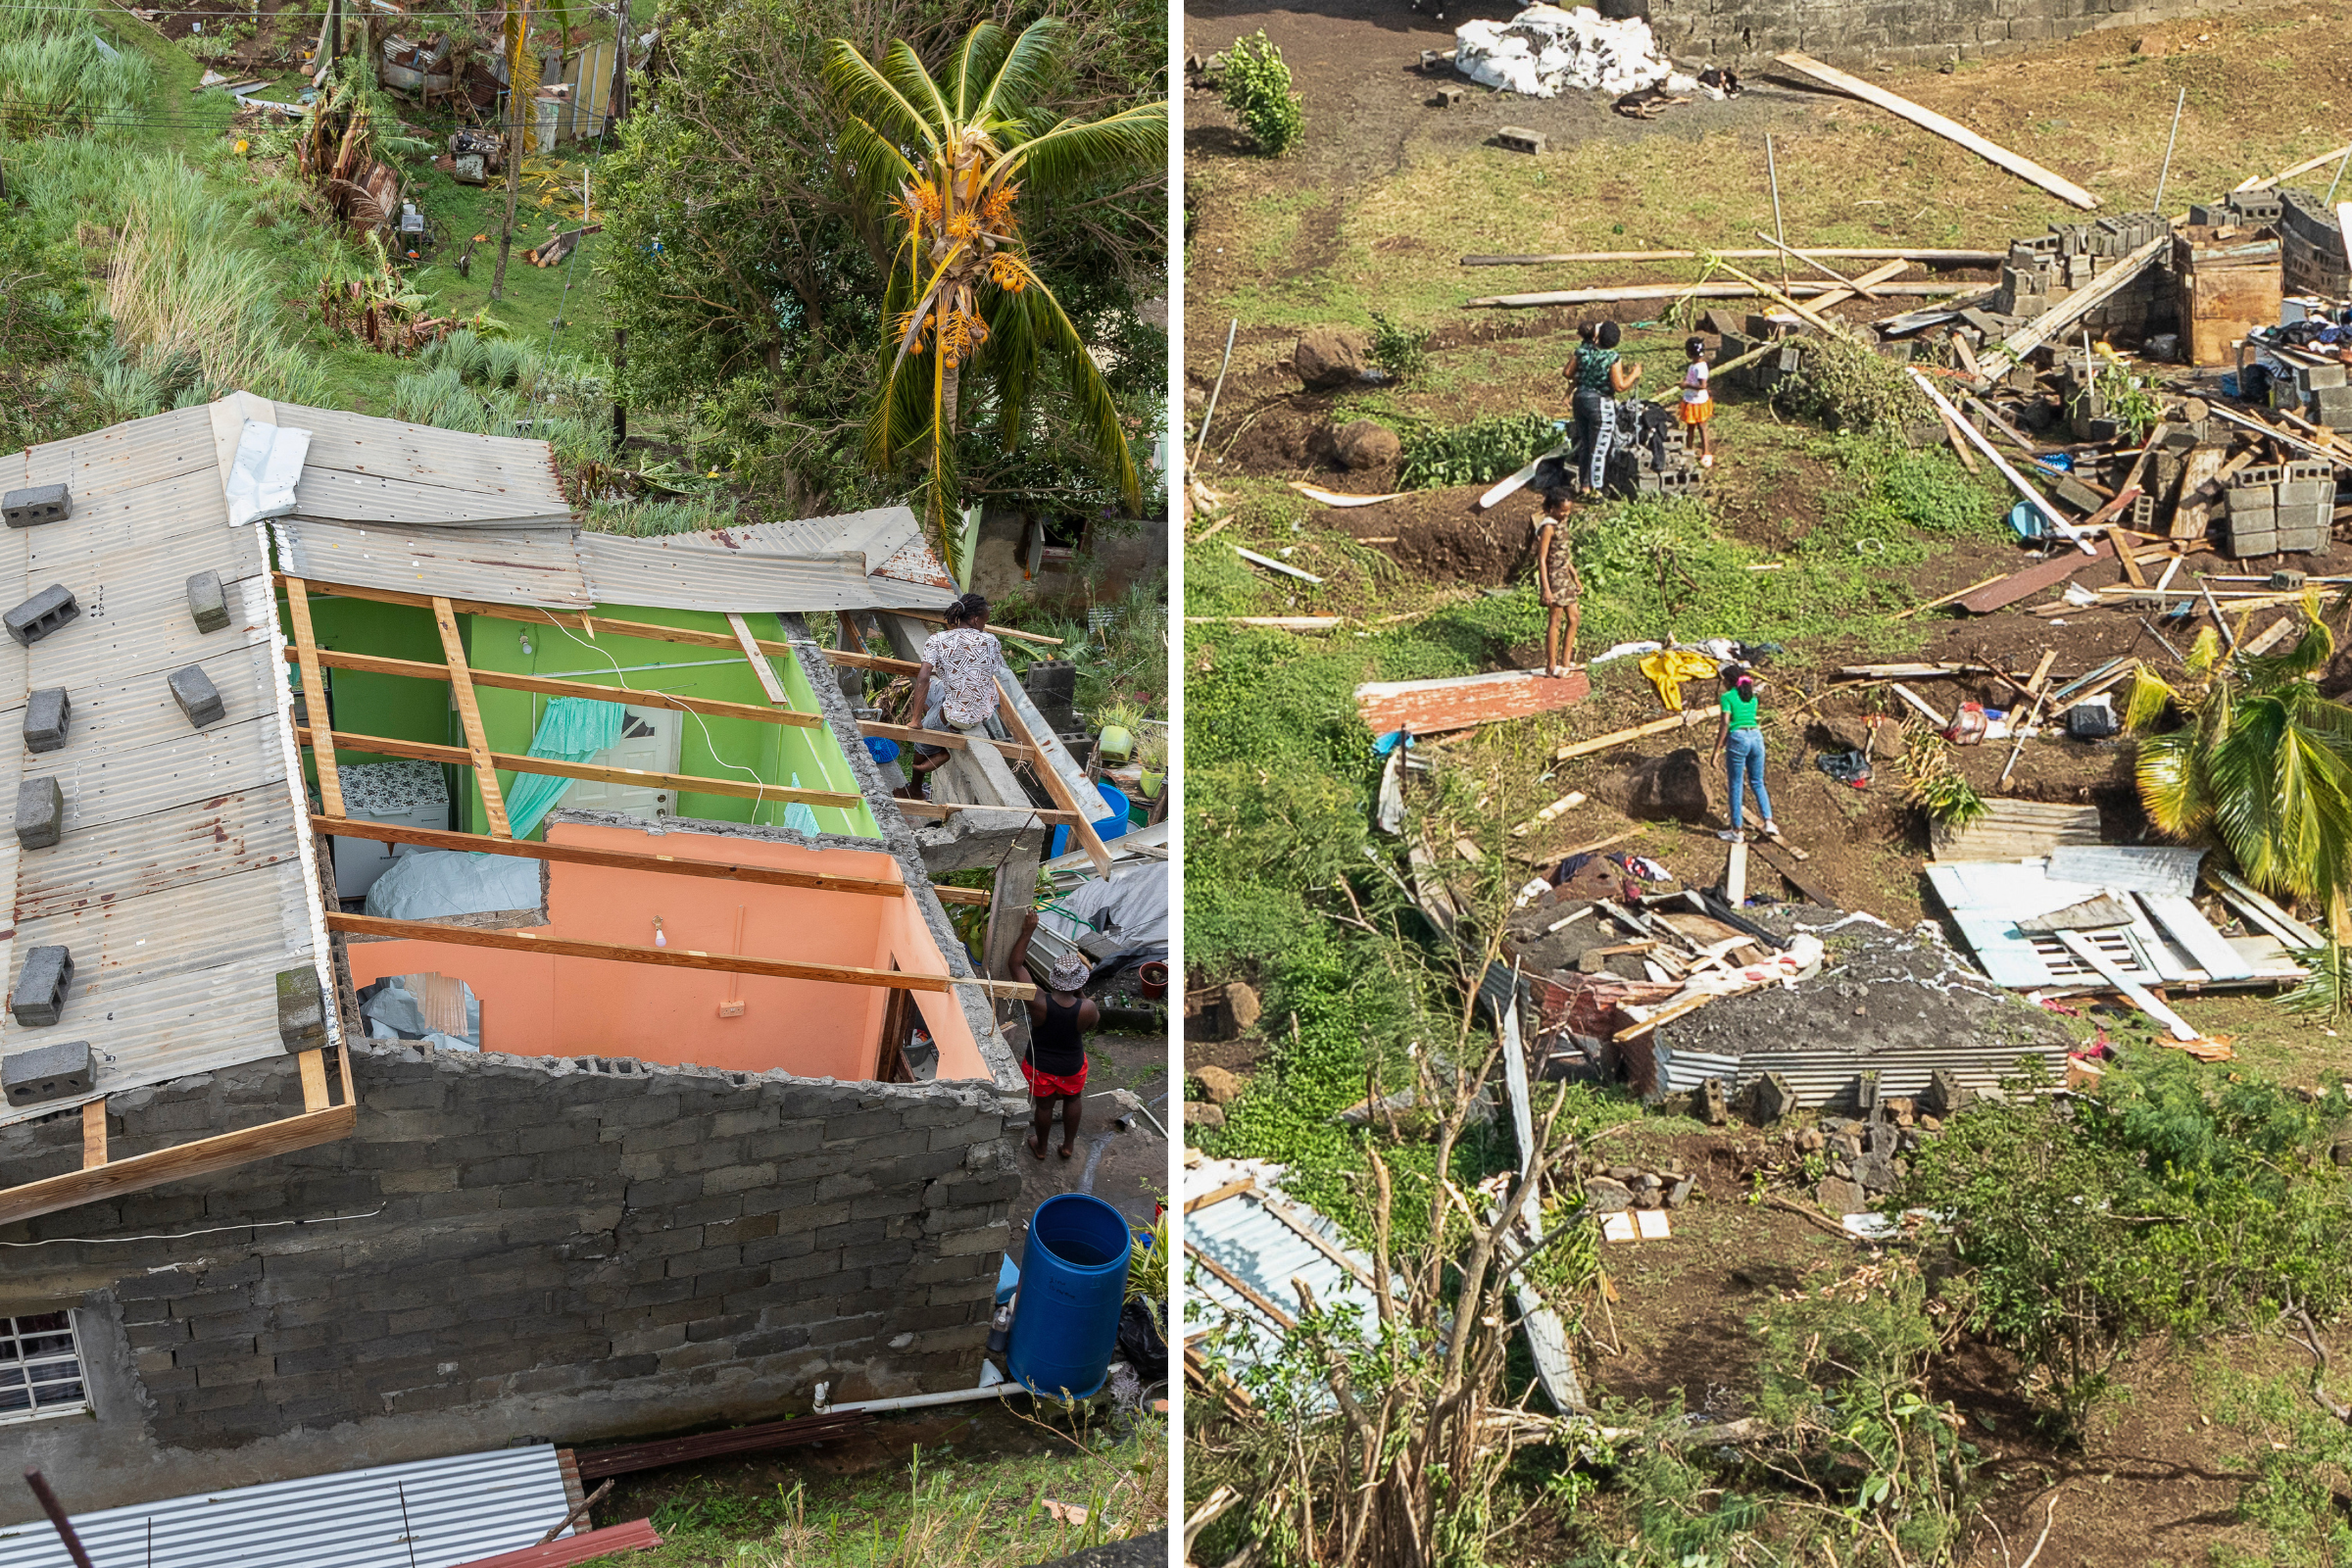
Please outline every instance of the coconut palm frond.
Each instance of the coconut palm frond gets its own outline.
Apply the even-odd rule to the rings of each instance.
[[[2211,671],[2220,662],[2224,652],[2224,646],[2218,631],[2209,625],[2200,629],[2183,662],[2187,673],[2194,677],[2200,677]]]
[[[2135,769],[2137,789],[2150,819],[2161,831],[2176,837],[2191,836],[2202,829],[2211,816],[2211,805],[2197,761],[2196,733],[2188,729],[2144,738],[2139,742]]]
[[[1021,293],[1028,299],[1028,321],[1044,349],[1057,357],[1082,420],[1083,431],[1103,468],[1113,476],[1131,512],[1141,506],[1140,477],[1115,400],[1081,336],[1057,299],[1025,263],[1014,262],[1028,281]]]
[[[829,91],[837,96],[851,115],[867,123],[882,140],[936,152],[939,140],[933,126],[904,93],[851,43],[837,38],[827,45],[823,78]]]
[[[1010,454],[1021,439],[1041,357],[1040,337],[1033,322],[1027,292],[1000,291],[992,302],[989,319],[988,368],[996,388],[1000,450]]]
[[[2352,1005],[2352,948],[2332,941],[2319,948],[2289,949],[2290,956],[2307,971],[2304,980],[2280,1000],[2280,1005],[2290,1013],[2319,1022],[2340,1021]]]
[[[1004,30],[995,23],[983,22],[972,27],[956,51],[948,78],[954,116],[959,123],[981,119],[986,92],[1007,52],[1008,42]]]
[[[1030,24],[1007,50],[972,114],[974,119],[989,122],[1021,121],[1031,114],[1054,74],[1057,47],[1066,28],[1060,21],[1049,18]]]
[[[2188,707],[2180,693],[2147,663],[2141,662],[2135,666],[2126,710],[2125,727],[2135,734],[2146,731],[2173,706]]]
[[[1024,178],[1052,184],[1084,183],[1110,173],[1138,172],[1165,165],[1168,123],[1166,104],[1137,106],[1095,122],[1061,121],[1043,133],[1016,144],[1002,154],[991,172],[991,178]]]
[[[918,170],[906,157],[899,146],[859,116],[848,116],[841,131],[841,152],[858,175],[858,183],[868,192],[887,192],[919,177]]]
[[[912,104],[926,125],[945,127],[958,122],[949,101],[912,46],[904,39],[894,40],[885,52],[880,69],[883,75],[902,97]]]

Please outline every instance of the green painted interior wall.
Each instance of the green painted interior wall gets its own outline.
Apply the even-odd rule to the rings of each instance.
[[[588,637],[562,627],[460,615],[468,663],[476,668],[552,676],[590,684],[766,706],[766,692],[743,658],[722,651],[611,636]],[[745,719],[687,714],[682,719],[679,772],[687,775],[745,780],[747,767],[764,782],[857,794],[856,779],[830,728],[775,725]],[[336,728],[348,732],[463,745],[461,727],[444,682],[331,670]],[[444,654],[429,611],[349,599],[312,598],[314,627],[321,647],[439,663]],[[476,686],[488,745],[498,753],[526,754],[548,696]],[[680,792],[678,814],[702,819],[784,825],[787,806],[722,795]],[[613,606],[595,610],[594,614],[731,636],[724,614]],[[462,831],[486,832],[488,824],[471,771],[446,766]],[[863,802],[853,808],[811,808],[820,831],[877,838],[882,835]],[[796,656],[770,659],[795,709],[818,712],[817,699]],[[756,637],[780,641],[786,634],[774,613],[746,615]],[[374,754],[345,753],[345,762],[383,760]],[[512,791],[514,774],[500,771],[500,789]]]

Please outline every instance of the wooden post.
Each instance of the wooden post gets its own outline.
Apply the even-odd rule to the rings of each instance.
[[[1047,834],[1042,830],[1017,834],[1008,855],[998,867],[989,906],[988,921],[982,950],[985,973],[1005,978],[1011,951],[1026,916],[1034,908],[1036,885]]]
[[[491,837],[502,839],[513,837],[472,685],[467,662],[454,611],[447,599],[434,599],[435,619],[444,650],[452,695],[459,711],[471,766],[475,774]]]
[[[623,445],[627,437],[626,415],[625,406],[616,395],[612,405],[612,438],[615,450]],[[616,390],[618,381],[626,368],[626,329],[614,328],[613,371]]]
[[[505,212],[494,277],[492,301],[501,300],[512,241],[518,194],[519,170],[522,154],[522,102],[519,90],[520,64],[527,47],[529,14],[527,6],[515,6],[513,11],[517,29],[514,45],[508,57],[509,125],[510,131],[505,151],[507,183]]]

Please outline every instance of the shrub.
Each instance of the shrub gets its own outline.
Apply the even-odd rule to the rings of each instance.
[[[1424,427],[1403,440],[1399,478],[1410,489],[1492,482],[1512,472],[1557,439],[1553,420],[1539,414],[1521,414],[1485,416],[1457,426]]]
[[[1393,378],[1401,379],[1417,375],[1426,366],[1430,332],[1397,326],[1380,312],[1372,313],[1373,330],[1370,353],[1375,364]]]
[[[1222,78],[1222,98],[1261,149],[1270,156],[1280,156],[1298,141],[1303,130],[1301,100],[1291,89],[1291,74],[1278,49],[1261,29],[1251,37],[1237,39],[1228,56]]]

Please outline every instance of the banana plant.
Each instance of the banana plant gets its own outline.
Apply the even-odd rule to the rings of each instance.
[[[863,442],[867,466],[887,475],[920,462],[915,503],[953,576],[963,570],[956,439],[976,400],[994,408],[1002,451],[1016,450],[1041,370],[1049,362],[1068,386],[1093,462],[1133,508],[1140,506],[1140,479],[1122,416],[1085,339],[1033,265],[1021,232],[1022,208],[1077,196],[1106,175],[1147,172],[1165,164],[1167,104],[1139,105],[1092,122],[1053,118],[1040,101],[1054,74],[1063,25],[1048,18],[1012,36],[992,23],[972,27],[938,79],[905,39],[892,42],[876,65],[846,39],[830,41],[825,80],[846,114],[842,149],[866,196],[901,231],[884,301],[887,329]]]

